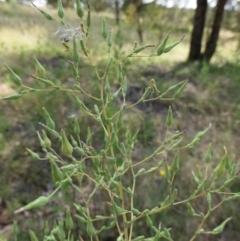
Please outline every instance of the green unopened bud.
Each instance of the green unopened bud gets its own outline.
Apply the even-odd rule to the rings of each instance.
[[[40,156],[36,153],[27,148],[26,149],[34,159],[39,160],[41,160]]]
[[[118,67],[117,78],[118,82],[121,84],[122,83],[124,78],[123,75],[122,70],[119,68]]]
[[[127,79],[125,76],[122,82],[122,90],[123,98],[125,99],[127,92]]]
[[[141,215],[141,213],[138,209],[134,208],[130,209],[132,210],[133,214],[139,216],[137,215]]]
[[[99,109],[97,105],[95,103],[94,105],[94,109],[97,115],[100,115]]]
[[[47,79],[41,78],[42,77],[32,76],[34,75],[30,76],[37,80],[45,84],[50,86],[57,87],[53,82]]]
[[[193,170],[192,173],[194,180],[197,184],[200,184],[200,180],[199,179]]]
[[[86,141],[88,145],[91,145],[93,133],[91,131],[89,127],[88,126],[87,133],[87,141]]]
[[[46,78],[46,72],[44,68],[34,55],[33,54],[33,58],[36,72],[37,77],[44,78]]]
[[[84,15],[83,3],[79,0],[76,0],[76,5],[77,15],[82,19]]]
[[[44,235],[48,235],[49,233],[49,225],[47,220],[45,221],[44,230]]]
[[[169,36],[170,32],[168,32],[167,36],[165,38],[162,43],[158,46],[157,51],[157,55],[159,56],[164,53],[164,50],[166,46]]]
[[[186,146],[187,148],[191,148],[195,146],[202,138],[207,132],[210,128],[211,127],[211,123],[208,128],[207,128],[203,131],[198,132],[198,133],[193,140],[193,141]]]
[[[113,59],[114,58],[110,57],[107,64],[106,68],[106,72],[108,72],[109,69],[112,64],[113,60]]]
[[[107,30],[105,18],[103,18],[102,21],[102,35],[104,39],[106,39],[108,35],[108,30]]]
[[[39,122],[39,124],[45,128],[45,129],[49,131],[50,134],[57,138],[61,140],[61,135],[60,137],[59,133],[47,126],[42,123]]]
[[[54,159],[55,158],[52,158],[49,154],[48,158],[50,162],[51,166],[51,170],[53,179],[55,182],[59,182],[63,179],[63,175],[59,168],[58,167]]]
[[[74,139],[72,135],[70,135],[71,141],[74,147],[78,145],[77,141]]]
[[[70,157],[72,156],[73,148],[69,141],[68,140],[65,133],[64,129],[61,130],[62,143],[61,147],[61,151],[65,156]]]
[[[32,5],[36,8],[49,20],[55,20],[50,14],[40,9],[35,5],[34,5],[32,1]]]
[[[43,106],[43,110],[46,122],[46,125],[50,128],[54,130],[55,130],[55,124],[51,117],[50,116],[50,115],[44,107]]]
[[[42,129],[43,136],[43,140],[46,148],[50,148],[51,146],[51,142],[49,138],[47,136],[45,131],[43,130]]]
[[[153,225],[153,222],[152,221],[148,215],[146,215],[146,222],[149,228],[150,226],[150,229]]]
[[[87,27],[90,28],[91,24],[91,13],[90,9],[88,9],[87,22]]]
[[[146,169],[144,168],[142,168],[139,170],[138,171],[134,176],[134,178],[135,178],[140,175],[146,172]]]
[[[153,47],[153,45],[150,45],[148,44],[137,48],[132,52],[134,53],[138,53],[149,47]]]
[[[116,121],[116,125],[120,128],[122,126],[123,122],[123,106],[122,106],[118,115],[118,117]]]
[[[112,45],[112,36],[111,31],[112,33],[111,27],[108,31],[108,38],[107,43],[109,48],[108,52],[110,52],[110,49]]]
[[[81,222],[84,223],[88,222],[87,221],[84,217],[77,215],[74,216]]]
[[[169,181],[171,177],[171,174],[169,170],[169,166],[165,163],[164,164],[166,176],[166,177]]]
[[[212,150],[211,152],[212,147],[211,142],[208,146],[208,147],[205,157],[205,162],[208,163],[211,161],[212,157]]]
[[[111,93],[110,92],[110,87],[108,75],[106,75],[105,81],[105,85],[104,89],[107,94]]]
[[[237,178],[236,176],[233,177],[229,179],[230,180],[225,181],[223,185],[220,189],[226,188],[230,187]]]
[[[87,231],[88,235],[92,238],[95,232],[94,233],[94,229],[92,221],[89,216],[87,219]]]
[[[84,42],[81,38],[80,43],[80,45],[82,50],[87,57],[88,55],[88,53]]]
[[[15,100],[20,98],[24,95],[23,94],[17,93],[15,94],[1,98],[3,100]]]
[[[83,156],[87,156],[87,155],[84,150],[84,149],[77,146],[73,149],[77,152],[77,153]]]
[[[74,102],[78,108],[79,107],[82,111],[83,110],[87,112],[89,112],[88,108],[87,108],[81,100],[73,93],[72,94],[74,101]]]
[[[37,132],[38,138],[41,146],[44,150],[46,148],[45,144],[38,131]]]
[[[171,198],[171,203],[173,204],[176,199],[178,193],[178,189],[175,188],[172,193]]]
[[[184,36],[180,39],[181,40],[173,44],[166,47],[165,46],[164,53],[168,53],[170,51],[182,41],[185,36],[183,35]]]
[[[192,216],[193,215],[195,214],[195,211],[189,202],[187,203],[188,213],[188,214]]]
[[[7,69],[10,75],[11,80],[17,85],[21,86],[22,84],[22,80],[21,79],[9,66],[5,65],[5,66]]]
[[[19,229],[16,221],[14,221],[13,224],[13,233],[16,237],[18,235],[19,231]]]
[[[77,45],[76,38],[74,35],[73,40],[73,53],[72,51],[73,60],[77,66],[78,62],[79,64],[79,55]]]
[[[168,205],[170,200],[169,194],[161,204],[161,207],[164,207]]]
[[[77,78],[79,78],[78,66],[77,68],[77,66],[73,64],[72,66],[71,64],[73,76]]]
[[[166,47],[165,46],[164,53],[168,53],[170,51],[181,42],[177,42],[173,44]]]
[[[174,159],[172,165],[172,169],[174,172],[178,171],[179,167],[179,151],[177,151],[174,157]]]
[[[38,241],[38,239],[35,234],[31,229],[29,232],[29,233],[31,241]]]
[[[228,218],[217,227],[215,228],[211,231],[205,232],[207,234],[213,234],[214,235],[222,233],[225,226],[227,222],[228,222],[233,218],[231,217],[229,218]]]
[[[175,90],[176,88],[180,86],[184,83],[185,83],[186,79],[185,81],[182,81],[176,84],[171,86],[164,92],[159,96],[159,100],[161,98],[171,91]]]
[[[58,0],[58,16],[62,19],[64,16],[64,12],[62,4],[62,1],[60,0]]]
[[[74,132],[78,137],[80,134],[80,127],[78,121],[78,119],[76,118],[74,118]]]
[[[112,206],[114,210],[116,215],[119,216],[127,212],[125,211],[112,200],[112,202],[111,200]]]
[[[173,122],[172,110],[171,106],[169,106],[168,113],[166,121],[166,124],[168,128],[171,127],[171,126]]]
[[[49,202],[50,198],[51,197],[44,196],[42,196],[40,197],[26,205],[27,206],[22,207],[14,212],[16,214],[21,212],[24,211],[32,209],[37,208],[44,206]]]
[[[209,192],[207,192],[206,197],[208,203],[209,209],[211,209],[211,205],[212,201],[211,193]]]
[[[225,170],[225,163],[227,158],[228,160],[228,155],[229,154],[225,153],[220,162],[217,166],[213,171],[218,179],[224,172]]]
[[[112,100],[116,99],[118,95],[121,90],[121,88],[120,88],[111,96],[111,100]]]
[[[182,93],[186,86],[188,81],[185,81],[181,86],[176,92],[174,95],[174,99],[179,99],[177,98],[181,97]]]
[[[73,229],[73,222],[70,211],[69,206],[66,211],[66,217],[65,224],[67,229],[69,230]]]

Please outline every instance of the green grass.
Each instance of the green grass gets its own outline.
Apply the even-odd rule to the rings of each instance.
[[[190,39],[189,25],[177,31],[172,31],[170,38],[171,43],[178,41],[182,35],[186,35],[184,41],[168,54],[155,59],[143,58],[130,60],[124,70],[132,86],[143,88],[151,78],[155,79],[157,85],[161,90],[188,77],[189,83],[181,99],[172,104],[175,121],[172,131],[188,129],[185,136],[186,141],[190,141],[197,132],[207,127],[211,121],[213,127],[195,152],[185,152],[181,157],[181,174],[177,177],[182,186],[178,186],[181,196],[185,196],[194,187],[188,183],[193,168],[197,165],[201,167],[208,143],[212,142],[214,149],[214,162],[218,162],[223,153],[223,145],[234,159],[239,154],[239,94],[238,88],[240,80],[239,65],[239,60],[235,52],[236,40],[231,43],[228,39],[235,35],[231,31],[223,30],[220,37],[217,52],[211,64],[182,64],[187,58]],[[0,162],[4,175],[0,175],[0,186],[7,188],[0,190],[0,195],[7,211],[12,215],[13,210],[42,193],[51,182],[48,163],[36,164],[25,150],[26,146],[35,151],[41,152],[36,139],[36,131],[40,129],[38,122],[43,122],[42,106],[53,112],[52,117],[60,123],[58,128],[70,128],[68,116],[72,114],[80,115],[73,106],[68,106],[70,98],[67,93],[52,92],[54,93],[29,95],[18,101],[2,102],[0,122],[0,142],[1,158]],[[24,83],[35,87],[39,85],[29,76],[35,72],[31,57],[32,53],[40,59],[47,70],[47,75],[66,86],[74,86],[70,67],[66,62],[68,55],[62,45],[59,37],[53,37],[59,26],[56,22],[49,22],[35,9],[31,6],[11,5],[0,3],[0,24],[1,28],[0,51],[0,63],[9,64],[23,79]],[[140,130],[138,144],[135,159],[139,159],[154,148],[163,139],[165,128],[164,124],[169,103],[156,102],[153,106],[147,106],[140,110],[136,108],[134,112],[125,116],[124,120],[130,125],[132,130]],[[98,56],[94,61],[104,70],[108,57],[106,53],[106,46],[99,44],[102,17],[106,18],[107,24],[112,27],[113,38],[118,38],[119,44],[123,43],[123,47],[115,47],[115,54],[122,57],[125,52],[133,47],[133,42],[138,39],[135,29],[121,18],[120,34],[117,35],[118,28],[115,24],[114,16],[110,11],[102,13],[94,13],[89,46],[97,46],[97,48],[90,48],[93,55]],[[144,203],[139,202],[139,208],[142,209],[154,204],[158,205],[159,198],[154,190],[164,191],[164,177],[160,175],[159,170],[154,174],[156,182],[151,184],[152,190],[151,196],[146,196]],[[181,221],[180,216],[187,222],[186,227],[180,225],[174,237],[178,240],[184,240],[184,236],[178,236],[188,229],[190,221],[183,215],[184,211],[175,209],[168,221],[164,213],[155,222],[162,220],[177,227]],[[80,74],[82,85],[86,90],[95,89],[95,80],[91,68],[83,57],[81,61]],[[24,222],[25,218],[21,216],[17,217],[25,230],[43,225],[43,220],[52,212],[51,208],[45,212],[35,213],[30,217],[38,222]],[[2,64],[0,67],[1,81],[0,85],[1,89],[0,97],[13,93],[14,89],[7,75],[5,68]],[[160,44],[158,29],[151,30],[145,21],[144,44]],[[73,16],[67,20],[70,26],[79,26],[80,22],[71,9],[66,15]],[[148,180],[143,178],[142,185],[137,188],[140,198],[149,185]],[[239,224],[239,216],[235,211],[233,227],[229,231],[234,231]],[[224,210],[220,210],[218,215],[227,216],[232,215],[230,206]],[[79,116],[83,130],[87,120]],[[209,225],[213,226],[219,224],[217,220],[209,220]],[[95,140],[96,145],[101,145],[101,136]],[[46,10],[55,16],[57,12],[50,9]],[[162,36],[164,37],[168,30],[165,26]],[[94,104],[88,101],[88,107]],[[196,207],[201,207],[200,203],[196,203]],[[151,116],[147,111],[152,110]]]

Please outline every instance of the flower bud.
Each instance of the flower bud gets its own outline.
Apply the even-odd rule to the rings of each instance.
[[[173,122],[172,110],[171,106],[169,106],[168,113],[166,121],[166,124],[168,128],[171,127],[171,126]]]
[[[38,241],[38,239],[35,234],[32,230],[29,230],[29,233],[31,241]]]
[[[66,211],[66,217],[65,224],[67,229],[69,230],[73,229],[73,222],[70,211],[69,206]]]
[[[13,232],[15,236],[17,236],[19,232],[19,229],[16,221],[14,221],[13,224]]]
[[[76,5],[77,15],[82,19],[84,15],[84,11],[82,2],[80,0],[76,0]]]
[[[87,21],[87,27],[90,28],[91,24],[91,13],[90,6],[88,10]]]
[[[105,18],[103,18],[102,21],[102,35],[104,39],[106,39],[108,35],[108,30],[107,30]]]
[[[45,144],[38,131],[37,132],[38,138],[41,146],[44,150],[46,148]]]
[[[54,159],[55,158],[53,158],[50,156],[48,156],[48,158],[50,162],[51,167],[52,177],[55,182],[59,182],[63,179],[63,175],[59,168],[58,167]]]
[[[46,75],[46,72],[44,68],[34,55],[33,54],[34,66],[35,64],[36,73],[37,77],[44,78],[46,78],[45,73]]]
[[[40,156],[36,153],[27,148],[26,149],[34,159],[39,160],[41,160]]]
[[[91,240],[93,236],[95,232],[94,233],[94,229],[92,221],[90,217],[88,217],[87,220],[87,232],[88,234],[91,238]]]
[[[23,94],[17,93],[15,94],[1,98],[1,100],[15,100],[20,98],[24,95]]]
[[[159,56],[164,53],[164,50],[166,46],[167,40],[168,42],[169,34],[171,32],[168,32],[167,36],[165,38],[162,43],[158,46],[157,51],[157,55]]]
[[[62,143],[61,150],[64,155],[68,157],[71,157],[73,151],[73,147],[72,146],[68,140],[65,133],[64,129],[61,130]]]
[[[51,118],[49,114],[45,108],[43,106],[43,110],[46,121],[46,125],[50,128],[54,130],[55,130],[55,124],[53,120]]]
[[[77,142],[71,134],[70,136],[71,142],[74,147],[78,146],[78,143]]]
[[[85,44],[83,40],[81,38],[80,43],[80,45],[82,50],[87,57],[88,55],[87,50]]]
[[[58,16],[62,19],[64,16],[64,12],[62,4],[62,1],[60,0],[58,0]]]
[[[11,80],[17,85],[21,86],[22,84],[22,80],[21,79],[9,66],[5,65],[5,66],[7,69],[10,75]]]
[[[32,1],[32,5],[36,8],[49,20],[55,20],[50,14],[40,9],[35,5],[34,5]]]
[[[188,81],[185,81],[181,86],[176,92],[174,95],[174,98],[177,99],[180,97],[181,97],[182,93],[186,86]]]
[[[42,129],[43,136],[43,140],[46,148],[50,148],[51,146],[51,142],[49,138],[47,136],[45,131],[43,130]]]
[[[74,35],[73,42],[73,50],[72,57],[73,55],[73,60],[77,66],[78,62],[79,64],[79,55],[77,45],[76,38]]]
[[[27,206],[22,207],[14,212],[15,214],[19,213],[23,211],[32,209],[44,206],[49,202],[50,198],[51,197],[45,196],[40,196],[40,197],[26,205]]]

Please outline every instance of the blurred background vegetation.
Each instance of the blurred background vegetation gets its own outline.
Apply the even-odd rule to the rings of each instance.
[[[125,120],[133,130],[139,130],[139,134],[134,159],[139,160],[146,153],[150,153],[163,139],[165,131],[165,120],[169,104],[173,106],[175,121],[172,131],[187,129],[185,140],[191,140],[197,132],[204,129],[212,122],[213,127],[197,149],[181,153],[181,169],[175,184],[179,191],[179,198],[185,198],[196,186],[191,181],[191,170],[197,166],[204,168],[204,157],[209,141],[213,146],[213,167],[219,162],[225,145],[231,157],[238,162],[240,138],[240,59],[239,55],[240,45],[240,1],[220,0],[215,1],[199,0],[195,1],[179,0],[150,1],[136,0],[88,0],[92,10],[92,26],[90,38],[91,50],[100,69],[104,67],[108,58],[105,47],[101,40],[101,19],[105,16],[108,26],[112,28],[114,39],[113,56],[119,58],[132,49],[135,40],[140,44],[159,44],[169,31],[171,31],[169,42],[173,43],[180,40],[185,35],[184,40],[171,52],[156,59],[144,58],[129,60],[123,68],[130,84],[128,92],[128,101],[133,103],[151,78],[155,79],[160,90],[185,79],[190,80],[181,99],[173,103],[157,101],[137,107],[127,115]],[[13,211],[39,196],[47,194],[53,189],[49,164],[43,161],[34,161],[25,148],[29,148],[41,155],[42,151],[36,136],[36,131],[41,129],[38,122],[44,122],[42,107],[46,108],[52,115],[59,128],[66,128],[71,132],[72,115],[78,117],[82,127],[81,137],[86,136],[86,123],[95,126],[79,113],[71,104],[69,94],[60,92],[42,93],[38,92],[15,101],[7,102],[1,101],[0,114],[0,240],[11,239],[12,221],[17,220],[20,226],[19,240],[28,240],[28,230],[33,229],[41,236],[46,218],[51,224],[63,214],[64,205],[71,204],[71,200],[78,198],[74,192],[66,192],[46,208],[29,212],[16,216]],[[58,23],[48,21],[27,1],[8,0],[0,3],[0,89],[0,98],[15,92],[3,64],[7,64],[23,78],[25,84],[36,87],[40,86],[31,77],[35,72],[31,54],[35,55],[47,70],[48,76],[64,86],[74,86],[74,81],[68,61],[68,56],[62,44],[61,36],[56,34],[61,27]],[[219,209],[214,216],[210,217],[205,228],[210,229],[218,225],[229,216],[233,217],[222,234],[214,237],[199,236],[198,240],[240,240],[240,215],[237,211],[240,203],[235,201]],[[174,228],[173,239],[181,241],[191,235],[197,226],[198,219],[187,216],[186,207],[178,208],[156,215],[154,222]],[[158,170],[154,176],[154,182],[145,178],[137,188],[139,199],[137,206],[139,210],[158,205],[167,192],[163,170]],[[83,88],[94,93],[96,78],[86,60],[82,57],[79,71]],[[80,24],[74,9],[74,1],[65,0],[67,22],[70,27],[78,28]],[[57,4],[56,0],[34,2],[56,17],[57,13],[54,8]],[[99,196],[91,210],[97,213],[99,209],[104,209],[104,197]],[[195,202],[195,209],[204,211],[204,201],[200,200]],[[101,133],[96,130],[95,145],[101,147]],[[236,192],[240,191],[240,181],[230,188]],[[149,230],[139,221],[139,229],[147,234]],[[117,240],[112,233],[101,240]],[[76,235],[79,231],[84,236],[84,231],[76,222]],[[112,85],[116,87],[118,83],[112,78]],[[86,185],[85,190],[87,196],[89,190]],[[214,202],[218,202],[218,197],[214,196]],[[91,109],[93,103],[86,103]],[[58,143],[53,144],[58,149]]]

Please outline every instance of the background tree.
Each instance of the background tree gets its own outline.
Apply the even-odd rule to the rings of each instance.
[[[206,46],[204,53],[201,53],[202,40],[203,36],[203,32],[205,24],[206,15],[207,9],[207,0],[197,0],[197,7],[195,12],[193,28],[191,39],[189,56],[188,59],[190,61],[199,60],[203,60],[210,61],[216,49],[216,47],[219,35],[221,24],[223,19],[224,9],[225,6],[227,2],[227,0],[218,0],[215,12],[214,20],[211,29],[211,33],[208,38]]]
[[[191,41],[190,46],[189,60],[191,61],[196,60],[200,60],[201,58],[201,52],[202,40],[205,23],[207,8],[207,0],[197,0],[197,7],[195,12],[194,21],[193,25],[194,25],[192,33]]]
[[[215,14],[214,21],[212,27],[212,31],[209,37],[207,42],[206,47],[204,54],[204,58],[205,60],[210,61],[216,49],[218,39],[222,21],[223,17],[224,9],[224,7],[228,0],[218,0]]]
[[[130,22],[136,22],[137,24],[137,31],[139,38],[140,43],[144,42],[143,41],[143,15],[142,17],[143,11],[143,7],[144,5],[143,0],[125,0],[123,4],[123,5],[122,9],[125,11],[126,15]]]

